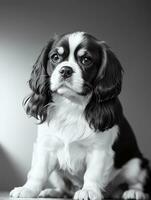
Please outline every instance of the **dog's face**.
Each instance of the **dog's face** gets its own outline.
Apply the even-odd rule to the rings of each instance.
[[[44,47],[33,68],[29,82],[30,87],[33,92],[31,96],[30,96],[25,103],[27,104],[27,113],[41,120],[41,123],[47,119],[47,108],[49,104],[53,101],[53,94],[57,93],[67,98],[79,96],[80,97],[86,97],[89,93],[90,100],[85,109],[85,116],[90,125],[92,124],[95,129],[100,129],[101,119],[102,121],[106,120],[106,116],[109,112],[113,116],[111,107],[110,105],[110,109],[105,108],[108,106],[103,107],[103,103],[110,102],[117,97],[120,92],[121,88],[122,76],[122,68],[118,60],[114,54],[110,49],[105,43],[98,40],[92,36],[86,33],[82,32],[74,32],[74,33],[57,36],[50,40],[46,46]],[[91,119],[94,115],[95,119]],[[112,122],[113,117],[110,116]],[[97,118],[99,118],[99,122],[97,122]],[[102,109],[99,111],[100,107]],[[106,113],[104,117],[104,113]]]
[[[47,70],[50,77],[50,87],[52,92],[56,92],[62,95],[67,96],[79,94],[80,95],[85,95],[92,91],[92,86],[103,60],[104,59],[102,55],[103,54],[102,50],[100,46],[97,42],[95,38],[85,33],[81,32],[75,32],[77,33],[69,34],[65,35],[55,41],[49,53],[49,56]]]

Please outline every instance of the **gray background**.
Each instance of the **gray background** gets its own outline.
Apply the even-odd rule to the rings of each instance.
[[[32,148],[33,142],[36,136],[36,128],[35,121],[27,117],[22,107],[22,100],[30,92],[27,84],[32,66],[45,43],[56,33],[61,33],[80,30],[86,31],[107,42],[112,48],[117,55],[125,70],[122,92],[120,96],[126,115],[136,134],[142,152],[149,158],[151,158],[150,143],[150,126],[151,122],[150,117],[151,87],[151,54],[150,56],[151,48],[150,42],[151,40],[151,5],[150,0],[141,1],[137,0],[114,1],[106,0],[81,1],[75,0],[54,0],[46,1],[44,0],[40,2],[20,1],[1,1],[0,4],[0,190],[9,190],[13,187],[24,183],[26,179],[26,174],[30,167]]]

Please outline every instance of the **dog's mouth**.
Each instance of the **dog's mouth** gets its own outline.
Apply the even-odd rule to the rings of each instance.
[[[84,95],[82,95],[69,85],[69,87],[67,84],[64,84],[60,85],[56,91],[57,94],[63,97],[64,97],[69,100],[73,103],[79,104],[82,105],[83,103],[84,102],[80,100],[83,100],[80,98]]]
[[[63,94],[61,95],[68,93],[76,93],[76,92],[71,86],[71,84],[64,82],[60,85],[59,86],[56,91],[58,94]]]
[[[58,81],[54,84],[55,83],[51,83],[51,91],[53,92],[57,92],[61,89],[63,89],[74,90],[72,89],[72,85],[71,81],[67,80],[60,80]]]

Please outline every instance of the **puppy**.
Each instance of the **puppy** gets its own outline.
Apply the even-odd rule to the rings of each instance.
[[[13,197],[62,197],[67,196],[79,200],[89,200],[101,199],[104,197],[112,197],[128,199],[146,199],[151,192],[151,172],[149,166],[148,160],[144,158],[138,147],[135,137],[131,128],[124,116],[118,96],[121,90],[123,69],[119,61],[109,47],[103,42],[84,32],[75,32],[73,33],[56,36],[44,47],[33,68],[29,82],[32,92],[25,102],[27,114],[36,118],[40,123],[38,126],[38,136],[34,148],[31,169],[28,175],[27,181],[22,187],[18,187],[11,191],[10,195]],[[51,188],[44,188],[48,179],[50,180]]]

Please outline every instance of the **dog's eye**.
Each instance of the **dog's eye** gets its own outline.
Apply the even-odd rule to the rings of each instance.
[[[84,65],[90,65],[92,63],[92,59],[90,57],[84,56],[81,58],[81,63]]]
[[[61,58],[61,56],[59,54],[55,53],[51,55],[51,60],[55,63],[56,63],[60,62]]]

